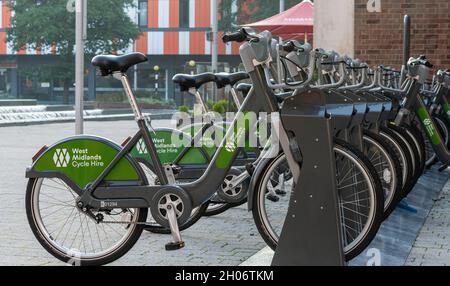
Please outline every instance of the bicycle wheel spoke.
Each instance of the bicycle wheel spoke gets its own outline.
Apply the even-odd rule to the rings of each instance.
[[[352,184],[351,184],[344,186],[338,186],[338,190],[346,189],[347,188],[361,184],[361,183],[365,183],[365,181],[364,180],[360,180],[360,181],[355,182]]]
[[[360,216],[364,217],[368,217],[367,215],[359,212],[357,212],[347,207],[343,206],[341,206],[343,209],[357,214]]]
[[[65,221],[63,225],[63,228],[60,229],[55,238],[56,242],[60,234],[64,228],[67,224],[68,220],[69,220],[73,213],[76,209],[74,207],[71,212]]]

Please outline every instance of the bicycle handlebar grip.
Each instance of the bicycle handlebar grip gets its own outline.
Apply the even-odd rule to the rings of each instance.
[[[286,52],[288,52],[288,53],[296,50],[296,48],[293,42],[291,41],[289,41],[287,42],[282,45],[282,49]]]
[[[240,43],[245,41],[247,39],[247,35],[246,35],[240,30],[235,32],[229,33],[225,33],[227,34],[223,35],[222,40],[224,43],[232,42],[236,42]]]
[[[428,61],[424,55],[422,55],[417,58],[412,58],[412,56],[408,62],[408,65],[411,66],[421,65],[426,67],[429,68],[433,68],[433,65]]]

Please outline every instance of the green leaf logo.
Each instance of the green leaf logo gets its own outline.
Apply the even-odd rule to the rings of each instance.
[[[71,157],[67,149],[56,149],[53,158],[53,160],[56,166],[56,167],[61,168],[61,167],[66,168],[70,162]]]
[[[140,139],[137,144],[137,150],[139,154],[147,154],[148,152],[147,148],[146,147],[145,143],[143,139]]]
[[[427,118],[423,120],[423,122],[426,127],[428,134],[429,132],[430,137],[434,136],[434,129],[432,125],[431,119]]]

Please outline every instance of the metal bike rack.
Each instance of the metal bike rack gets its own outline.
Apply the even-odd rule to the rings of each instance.
[[[298,96],[294,96],[286,100],[280,114],[285,128],[290,132],[301,135],[295,137],[301,149],[303,160],[300,176],[292,194],[287,214],[272,263],[275,266],[302,265],[345,265],[339,208],[336,184],[336,174],[335,157],[333,149],[333,128],[330,117],[326,109],[326,94],[322,91],[312,89]]]
[[[406,77],[406,71],[407,63],[409,59],[410,55],[410,51],[411,33],[411,17],[408,15],[404,15],[403,30],[403,55],[402,64],[401,79],[401,83],[403,83]]]

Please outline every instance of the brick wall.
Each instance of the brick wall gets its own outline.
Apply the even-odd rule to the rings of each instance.
[[[372,65],[384,64],[394,66],[399,68],[402,62],[403,30],[403,17],[406,13],[411,16],[411,56],[422,54],[426,55],[437,68],[450,68],[450,4],[449,0],[381,0],[381,5],[382,9],[381,13],[369,13],[367,10],[367,0],[355,0],[355,56],[366,61]]]

